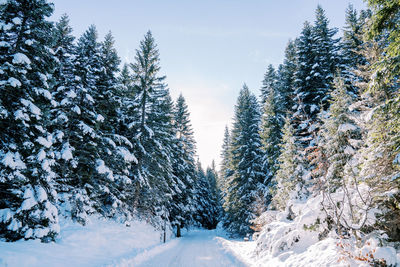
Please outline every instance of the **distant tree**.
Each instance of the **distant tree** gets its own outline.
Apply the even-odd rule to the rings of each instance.
[[[177,100],[174,109],[174,125],[176,133],[176,145],[173,150],[173,173],[177,179],[175,182],[175,193],[171,202],[170,218],[172,225],[179,227],[188,226],[194,223],[194,212],[196,209],[194,198],[195,188],[194,184],[197,177],[195,162],[195,143],[192,126],[190,120],[190,114],[184,98],[181,94]]]
[[[205,173],[200,163],[201,162],[197,162],[197,175],[195,183],[195,196],[194,194],[196,204],[195,219],[200,225],[208,229],[214,229],[218,223],[219,215],[218,202],[217,195],[214,194],[215,190],[213,187],[215,180],[214,173],[209,172]]]
[[[221,150],[221,160],[220,171],[218,177],[219,178],[217,181],[218,187],[221,193],[221,199],[223,203],[222,204],[226,201],[225,200],[229,188],[227,179],[231,174],[231,168],[230,164],[231,160],[230,147],[230,133],[228,127],[226,126],[225,128],[223,142]]]

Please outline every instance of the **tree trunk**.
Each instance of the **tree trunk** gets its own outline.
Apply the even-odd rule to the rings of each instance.
[[[177,235],[175,236],[180,237],[181,237],[181,227],[179,223],[177,226]]]

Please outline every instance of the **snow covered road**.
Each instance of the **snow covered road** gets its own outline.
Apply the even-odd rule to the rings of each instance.
[[[150,266],[165,267],[169,266],[174,267],[196,267],[213,266],[218,267],[231,266],[248,266],[243,262],[232,254],[232,251],[226,246],[224,244],[226,240],[222,237],[218,237],[216,231],[198,230],[194,230],[185,234],[185,236],[181,238],[173,240],[165,244],[157,246],[138,255],[131,259],[125,259],[115,266],[122,266],[120,267],[131,266],[147,267]]]

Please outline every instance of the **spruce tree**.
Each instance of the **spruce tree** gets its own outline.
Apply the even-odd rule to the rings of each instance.
[[[227,179],[231,174],[231,168],[230,164],[231,160],[230,147],[230,135],[229,128],[226,126],[225,128],[223,142],[221,152],[221,160],[220,171],[218,177],[219,178],[217,181],[218,187],[221,193],[221,199],[224,204],[225,200],[229,188]]]
[[[137,152],[138,164],[134,166],[135,187],[134,200],[133,206],[142,213],[159,213],[171,199],[173,191],[172,188],[174,178],[171,159],[173,142],[175,135],[172,125],[173,113],[173,104],[168,91],[164,83],[165,77],[159,75],[160,67],[159,53],[154,38],[149,30],[140,44],[140,48],[136,51],[135,61],[131,66],[133,77],[133,89],[135,93],[134,106],[133,110],[131,128],[135,130],[135,149]]]
[[[346,10],[346,16],[345,25],[343,31],[343,37],[341,41],[341,47],[342,61],[341,65],[342,72],[342,76],[346,83],[349,87],[349,91],[355,95],[359,94],[358,89],[355,85],[356,82],[360,81],[360,77],[357,76],[355,72],[359,66],[366,64],[366,60],[360,51],[363,49],[364,43],[363,36],[365,29],[364,30],[366,19],[370,16],[370,12],[366,11],[361,11],[359,14],[350,4]]]
[[[213,186],[215,182],[215,177],[211,170],[205,173],[199,161],[197,163],[197,175],[195,183],[195,201],[196,205],[195,218],[198,223],[203,227],[210,229],[214,229],[218,223],[219,215],[219,211],[218,206],[217,197],[214,193]]]
[[[71,138],[74,138],[76,127],[78,120],[78,114],[74,111],[78,109],[80,104],[77,100],[77,90],[79,83],[75,77],[75,66],[74,57],[75,51],[74,38],[72,35],[72,29],[69,25],[69,19],[67,15],[63,15],[59,21],[57,22],[53,31],[53,44],[52,48],[55,52],[57,63],[53,71],[52,88],[53,99],[57,104],[51,109],[51,131],[56,135],[54,147],[57,162],[54,168],[56,168],[58,189],[61,192],[68,192],[71,186],[75,186],[74,175],[73,171],[77,163],[77,158],[74,159],[74,152],[75,148],[71,146]]]
[[[264,78],[262,82],[261,95],[261,102],[262,106],[264,104],[271,93],[276,90],[277,80],[277,75],[275,70],[273,66],[270,64],[267,69],[266,74],[265,72]]]
[[[58,218],[58,212],[55,203],[57,196],[54,186],[55,173],[52,169],[54,162],[53,143],[55,136],[48,132],[49,121],[46,119],[52,102],[49,81],[52,66],[54,62],[53,52],[50,48],[52,24],[45,20],[52,14],[53,8],[46,0],[12,0],[1,3],[0,20],[1,27],[0,34],[0,93],[0,184],[0,237],[10,240],[38,238],[45,242],[53,240],[59,231]]]
[[[291,124],[291,120],[288,116],[285,120],[285,124],[282,132],[283,134],[281,146],[281,153],[278,158],[278,169],[274,178],[275,187],[272,202],[274,207],[280,210],[286,210],[289,200],[301,199],[307,194],[304,188],[305,182],[303,178],[305,173],[305,165],[303,156],[301,152],[302,150],[297,143],[294,129]]]
[[[177,100],[174,109],[174,125],[176,133],[176,145],[173,150],[173,173],[177,178],[175,188],[177,188],[176,192],[173,196],[171,203],[170,219],[172,224],[181,227],[193,224],[193,213],[196,208],[193,198],[194,190],[194,181],[196,180],[195,151],[195,143],[190,118],[190,114],[184,98],[181,94]]]
[[[113,180],[111,170],[104,165],[104,160],[101,156],[99,145],[101,144],[102,133],[100,129],[101,125],[104,121],[104,116],[99,113],[95,101],[100,93],[97,89],[97,84],[101,70],[100,44],[98,38],[96,27],[92,24],[85,33],[79,38],[76,49],[75,73],[77,82],[76,96],[76,100],[79,104],[72,109],[76,114],[73,133],[70,133],[71,138],[70,143],[74,150],[76,161],[74,171],[73,183],[74,191],[71,195],[72,211],[71,209],[72,217],[80,223],[85,224],[88,219],[88,214],[93,213],[96,209],[100,212],[101,204],[97,201],[101,185],[99,178],[103,176],[108,176]]]
[[[335,81],[335,90],[333,90],[331,104],[327,115],[324,116],[322,120],[323,122],[321,130],[322,140],[322,148],[327,159],[328,168],[324,178],[325,187],[328,192],[333,192],[345,182],[345,165],[350,162],[357,149],[356,143],[357,144],[361,137],[361,133],[354,119],[354,115],[350,112],[350,106],[353,102],[353,100],[349,94],[343,79],[339,76]]]
[[[235,109],[234,121],[231,138],[231,146],[230,150],[232,154],[231,162],[232,170],[231,174],[228,179],[229,190],[224,204],[226,215],[224,223],[225,227],[234,235],[244,235],[251,232],[250,225],[250,221],[255,218],[257,209],[254,202],[259,193],[265,191],[264,178],[267,174],[263,167],[262,160],[261,139],[259,134],[260,128],[260,112],[258,103],[256,97],[250,93],[248,87],[244,85],[239,95]]]
[[[276,161],[279,154],[279,145],[281,137],[281,131],[280,118],[285,114],[280,114],[280,111],[278,109],[278,96],[280,92],[276,90],[278,88],[271,87],[267,97],[264,103],[263,110],[261,128],[261,133],[260,133],[264,149],[264,156],[263,163],[265,167],[270,169],[272,176],[276,170]],[[264,183],[268,183],[268,179],[267,181]]]
[[[326,109],[329,105],[328,101],[332,80],[339,66],[338,49],[338,40],[333,38],[337,31],[335,28],[329,28],[329,22],[322,7],[318,6],[316,13],[315,25],[311,26],[307,21],[305,24],[301,35],[297,40],[297,69],[295,75],[295,108],[294,119],[296,133],[304,147],[313,146],[315,142],[315,137],[318,127],[318,120],[317,115],[320,111],[320,107]]]
[[[287,113],[291,112],[294,104],[293,100],[294,94],[295,75],[296,69],[296,45],[295,41],[290,40],[287,45],[285,50],[285,54],[284,61],[281,68],[278,72],[278,84],[281,97],[281,110],[282,114],[285,114],[285,118]],[[282,119],[282,128],[284,123],[284,119]]]
[[[64,14],[53,30],[53,48],[57,60],[53,70],[52,83],[52,92],[53,98],[56,103],[51,110],[51,132],[55,135],[54,146],[54,150],[56,158],[56,163],[54,167],[57,176],[56,178],[57,190],[60,194],[59,202],[72,202],[70,216],[75,220],[81,223],[85,224],[87,220],[87,214],[94,212],[91,202],[87,193],[80,182],[80,174],[77,169],[80,155],[79,150],[81,145],[82,131],[79,127],[81,120],[81,101],[79,94],[82,87],[81,81],[76,74],[76,48],[74,44],[74,38],[72,35],[72,29],[69,25],[69,18]]]

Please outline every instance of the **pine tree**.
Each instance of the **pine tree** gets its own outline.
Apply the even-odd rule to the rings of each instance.
[[[333,38],[337,31],[335,28],[332,29],[328,27],[329,22],[325,15],[324,11],[319,5],[316,11],[315,25],[311,26],[307,21],[305,24],[301,35],[297,41],[297,69],[295,75],[295,93],[296,111],[294,115],[295,119],[294,121],[295,125],[296,135],[301,137],[299,141],[306,147],[311,146],[315,143],[314,136],[318,129],[317,127],[318,121],[317,116],[321,107],[325,109],[328,105],[329,93],[334,75],[339,67],[338,48],[338,40]]]
[[[361,65],[366,65],[366,58],[362,55],[361,50],[363,49],[364,43],[363,37],[365,24],[367,18],[370,17],[370,12],[366,11],[360,11],[360,15],[350,4],[346,10],[346,16],[345,25],[343,31],[343,36],[341,44],[342,58],[342,76],[346,83],[350,87],[349,91],[355,95],[359,94],[358,93],[358,89],[354,84],[361,79],[355,74],[355,70]]]
[[[194,190],[194,181],[196,180],[195,151],[195,143],[190,118],[190,114],[184,98],[181,94],[177,99],[174,111],[174,125],[176,133],[176,146],[173,151],[173,170],[174,174],[177,179],[175,187],[178,189],[171,202],[170,220],[172,224],[181,227],[188,225],[193,224],[193,213],[196,208],[193,198]]]
[[[315,63],[313,57],[313,47],[312,26],[307,22],[305,22],[301,35],[297,40],[296,44],[297,52],[297,68],[296,68],[294,85],[295,89],[295,95],[294,100],[295,104],[294,109],[295,113],[293,115],[294,119],[293,122],[295,127],[296,135],[303,138],[299,139],[305,146],[311,141],[310,134],[308,130],[311,126],[311,116],[317,113],[317,107],[322,99],[314,95],[314,91],[315,91],[311,75],[312,67]]]
[[[279,154],[279,145],[281,137],[281,131],[280,118],[285,114],[280,114],[278,107],[279,103],[277,103],[278,96],[280,92],[276,92],[276,88],[272,87],[264,103],[263,109],[261,129],[261,133],[260,133],[263,145],[265,151],[263,160],[265,167],[270,169],[272,176],[276,170],[276,161]],[[264,183],[268,184],[268,180]]]
[[[54,167],[57,174],[58,191],[65,192],[71,189],[67,187],[75,184],[73,170],[76,166],[77,162],[74,158],[74,152],[75,148],[71,146],[70,140],[74,137],[74,132],[78,119],[77,113],[73,110],[79,109],[79,103],[77,100],[77,90],[79,82],[75,78],[75,64],[74,59],[75,47],[73,42],[75,38],[72,35],[72,29],[69,25],[69,19],[67,15],[63,15],[60,20],[56,24],[53,32],[54,38],[52,49],[54,50],[57,63],[53,71],[52,88],[53,99],[57,104],[51,111],[51,130],[55,135],[55,139],[54,148],[57,162]]]
[[[53,240],[59,231],[58,218],[58,212],[55,203],[57,196],[54,186],[55,174],[52,169],[54,162],[52,147],[54,137],[47,129],[49,122],[47,118],[52,99],[48,82],[54,62],[53,52],[50,48],[52,25],[45,19],[51,15],[53,10],[52,6],[44,0],[12,0],[1,3],[0,20],[1,27],[0,34],[0,40],[2,44],[0,50],[0,112],[1,116],[0,125],[0,213],[0,236],[8,240],[39,238],[45,242]]]
[[[231,174],[231,168],[230,164],[231,160],[230,147],[230,133],[228,128],[226,125],[225,129],[222,147],[221,152],[221,160],[220,171],[218,177],[219,178],[217,181],[218,187],[221,192],[221,199],[224,204],[225,200],[228,190],[228,183],[227,178],[232,175]]]
[[[219,216],[219,212],[217,200],[217,196],[213,194],[213,185],[215,181],[215,177],[212,171],[205,173],[199,161],[197,163],[197,177],[195,183],[195,199],[196,207],[195,218],[198,223],[202,226],[208,229],[214,229],[218,222]]]
[[[133,84],[135,95],[133,114],[131,128],[135,129],[135,151],[137,151],[138,164],[133,169],[136,178],[135,185],[134,201],[133,206],[142,213],[157,213],[164,208],[171,198],[173,192],[172,187],[174,178],[171,159],[172,153],[172,147],[175,136],[172,125],[173,113],[173,105],[170,97],[169,92],[164,83],[165,77],[159,75],[160,67],[158,50],[150,30],[140,43],[140,47],[136,52],[135,62],[131,66],[133,77]]]
[[[281,113],[286,115],[287,113],[291,112],[294,104],[293,100],[294,92],[294,87],[296,67],[297,66],[296,59],[296,46],[295,41],[290,40],[287,45],[285,51],[285,56],[284,61],[281,68],[278,72],[278,84],[279,90],[281,97]],[[284,118],[281,123],[282,123],[282,128],[284,123]]]
[[[314,61],[312,67],[311,65],[312,70],[310,74],[312,79],[314,89],[312,95],[317,99],[314,99],[316,106],[320,103],[324,105],[327,104],[328,96],[334,77],[340,62],[338,54],[338,45],[339,39],[334,38],[338,30],[335,28],[329,28],[329,21],[326,16],[324,11],[321,6],[318,6],[315,12],[315,22],[312,30],[313,44],[313,50],[312,54]],[[316,112],[319,108],[317,106]]]
[[[81,100],[78,96],[82,86],[81,81],[76,74],[75,64],[76,52],[76,48],[74,44],[74,38],[72,35],[72,29],[69,25],[69,20],[67,16],[63,15],[53,31],[53,48],[57,62],[53,70],[52,83],[52,92],[53,98],[56,103],[51,110],[51,131],[55,135],[54,146],[54,150],[56,158],[56,163],[54,167],[56,174],[57,190],[60,194],[60,202],[72,202],[71,217],[81,223],[85,224],[87,220],[87,214],[94,212],[91,201],[83,188],[83,184],[79,182],[81,173],[77,171],[79,159],[79,149],[81,145],[82,131],[79,126],[81,121]]]
[[[358,158],[355,156],[360,147],[361,141],[361,130],[358,126],[356,120],[357,113],[351,110],[351,106],[354,100],[350,94],[343,78],[337,77],[335,80],[335,89],[332,93],[331,105],[327,113],[322,119],[320,149],[324,155],[325,170],[321,171],[320,184],[320,189],[324,197],[328,201],[323,201],[324,210],[327,214],[329,219],[328,224],[333,224],[338,232],[342,233],[343,227],[347,230],[356,230],[353,226],[368,218],[368,209],[370,209],[370,201],[367,196],[356,195],[352,194],[350,190],[356,189],[358,193],[360,181],[358,175]],[[338,191],[343,195],[343,200],[340,204],[332,203],[331,199],[331,194]],[[350,212],[345,211],[350,209]],[[358,202],[362,204],[355,204]],[[362,207],[363,203],[365,207]]]
[[[97,84],[101,70],[100,44],[97,40],[97,31],[94,25],[91,25],[85,33],[79,38],[76,49],[75,72],[76,79],[78,83],[76,90],[76,100],[78,104],[71,110],[76,113],[76,121],[74,121],[73,130],[69,135],[71,137],[69,143],[74,149],[74,153],[76,161],[74,169],[74,176],[72,180],[74,190],[69,200],[72,204],[72,218],[83,224],[87,222],[88,218],[88,214],[101,210],[101,205],[98,201],[97,197],[102,190],[101,187],[100,177],[108,176],[111,179],[113,179],[111,170],[104,165],[104,160],[101,156],[99,145],[101,144],[102,133],[99,126],[104,122],[104,117],[98,112],[95,101],[100,93],[97,89]]]
[[[399,23],[400,3],[395,0],[390,0],[386,1],[382,0],[368,0],[368,4],[373,10],[373,15],[371,21],[371,26],[367,34],[370,40],[386,34],[388,43],[384,50],[385,52],[382,56],[381,61],[376,66],[376,70],[377,72],[374,79],[378,82],[390,85],[397,82],[400,71],[400,64],[398,59],[400,55],[399,41],[400,37]]]
[[[261,95],[261,102],[262,106],[264,104],[271,93],[276,90],[277,76],[276,72],[273,66],[270,64],[267,69],[266,74],[265,72],[264,78],[262,82]]]
[[[129,176],[132,167],[137,161],[133,149],[133,143],[120,132],[120,118],[122,115],[122,103],[121,98],[125,92],[121,92],[117,75],[119,68],[120,60],[114,46],[114,39],[110,31],[105,37],[103,42],[99,45],[100,65],[100,70],[96,84],[97,92],[95,102],[97,112],[102,116],[103,120],[99,125],[98,130],[101,134],[98,146],[101,161],[98,161],[97,170],[100,174],[98,181],[100,185],[96,198],[96,202],[100,203],[102,213],[107,216],[116,216],[121,214],[125,217],[129,217],[132,210],[131,203],[129,203],[133,178]],[[104,165],[105,169],[101,170],[102,166]]]
[[[231,158],[232,171],[228,179],[229,190],[227,194],[225,205],[226,218],[224,224],[227,229],[234,235],[244,235],[251,232],[250,225],[250,221],[255,218],[257,208],[253,203],[259,193],[265,190],[263,183],[267,172],[263,169],[262,162],[261,139],[259,134],[260,126],[260,112],[256,97],[250,93],[248,88],[245,84],[240,92],[235,110],[234,121],[231,138],[231,146],[232,160]]]
[[[327,159],[328,168],[324,178],[325,187],[328,192],[333,192],[345,182],[345,166],[351,159],[358,148],[356,144],[357,144],[361,137],[361,133],[354,119],[354,115],[350,112],[350,106],[353,102],[353,100],[349,94],[343,79],[339,77],[335,79],[335,90],[333,90],[331,95],[332,97],[331,104],[327,114],[322,120],[323,122],[321,132],[323,143],[322,148]]]
[[[285,120],[285,124],[282,132],[283,134],[281,146],[281,153],[278,159],[278,169],[274,178],[274,183],[276,184],[272,201],[274,207],[280,210],[285,210],[288,206],[289,199],[302,199],[306,194],[305,187],[304,174],[306,173],[305,169],[304,158],[301,152],[301,148],[297,143],[294,129],[288,116]]]
[[[398,112],[399,105],[398,92],[399,86],[398,82],[399,72],[398,56],[400,52],[398,41],[399,32],[398,28],[400,4],[396,1],[390,1],[370,0],[369,5],[373,10],[371,25],[367,33],[368,41],[363,51],[368,64],[360,67],[357,73],[364,78],[360,85],[366,104],[365,121],[367,132],[365,139],[365,146],[362,151],[362,162],[360,174],[368,185],[372,188],[375,196],[374,206],[378,206],[383,212],[379,217],[379,229],[384,229],[391,240],[400,240],[399,227],[400,210],[399,205],[400,201],[399,184],[399,157],[398,150],[400,146],[399,135],[400,128]]]

